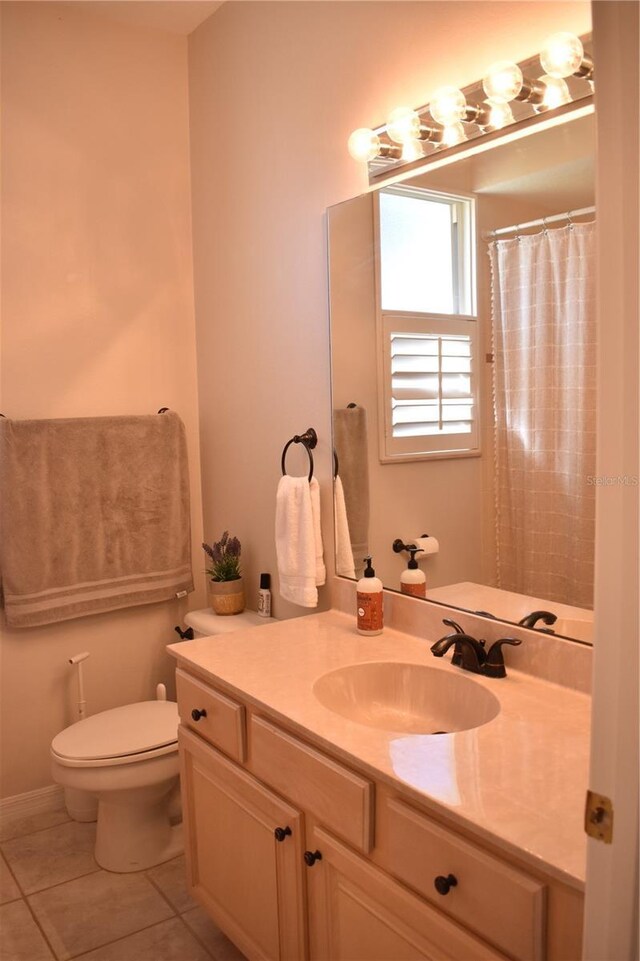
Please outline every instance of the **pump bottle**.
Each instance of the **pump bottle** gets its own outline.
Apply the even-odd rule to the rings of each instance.
[[[400,578],[401,590],[402,593],[423,598],[426,598],[426,577],[423,571],[419,569],[418,564],[415,558],[416,552],[423,550],[414,546],[407,546],[406,549],[410,555],[408,566],[402,573]]]
[[[383,585],[381,580],[375,576],[375,571],[371,565],[372,558],[369,556],[364,558],[366,565],[363,576],[357,583],[357,630],[359,634],[371,636],[381,634],[383,630]]]

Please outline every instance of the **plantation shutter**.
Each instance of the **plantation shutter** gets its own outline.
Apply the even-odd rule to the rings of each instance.
[[[383,357],[385,389],[384,434],[386,457],[391,459],[437,453],[476,452],[478,448],[476,347],[476,324],[473,320],[429,315],[392,315],[383,314],[385,348]]]

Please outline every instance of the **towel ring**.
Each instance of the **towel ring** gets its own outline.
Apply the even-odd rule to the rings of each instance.
[[[291,444],[296,443],[302,443],[306,450],[309,457],[309,473],[308,478],[309,483],[313,477],[314,466],[313,457],[311,452],[317,445],[317,436],[316,432],[313,428],[309,428],[301,435],[294,435],[286,444],[282,452],[281,465],[282,475],[285,476],[287,474],[285,464],[286,454]]]
[[[335,448],[333,449],[334,469],[334,481],[338,477],[339,469],[339,463],[337,453]]]

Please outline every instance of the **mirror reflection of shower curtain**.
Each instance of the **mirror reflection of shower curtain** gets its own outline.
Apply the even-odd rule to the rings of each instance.
[[[595,474],[596,348],[594,276],[595,223],[573,225],[515,239],[494,241],[489,246],[492,274],[493,317],[497,582],[501,588],[586,608],[593,606],[593,590],[595,486],[587,479]]]

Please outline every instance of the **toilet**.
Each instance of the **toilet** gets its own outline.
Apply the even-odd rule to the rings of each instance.
[[[95,858],[99,865],[109,871],[128,872],[145,869],[177,856],[182,850],[181,825],[171,825],[170,802],[178,786],[179,774],[177,732],[179,721],[176,702],[158,700],[136,703],[98,713],[68,727],[54,738],[51,747],[52,773],[55,781],[70,790],[70,797],[90,810],[92,799],[98,800]]]
[[[104,870],[121,873],[143,870],[173,858],[182,852],[182,825],[175,822],[179,813],[178,705],[173,701],[155,700],[126,705],[92,715],[66,728],[53,739],[50,750],[53,779],[65,788],[65,799],[69,815],[77,821],[92,821],[97,819],[95,859]],[[197,637],[213,636],[248,627],[268,624],[270,620],[248,611],[232,616],[219,616],[208,609],[186,614],[185,620]]]

